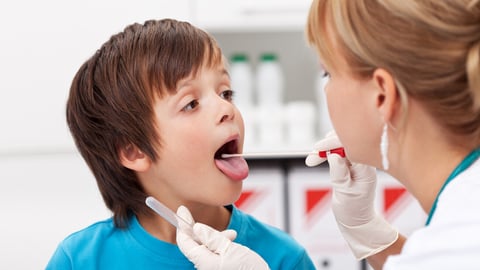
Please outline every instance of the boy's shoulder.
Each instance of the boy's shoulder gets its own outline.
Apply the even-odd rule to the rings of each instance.
[[[278,228],[265,223],[250,215],[241,211],[234,206],[230,206],[232,213],[231,220],[228,229],[234,229],[237,233],[236,242],[248,247],[263,257],[269,265],[271,269],[315,269],[314,265],[307,253],[304,247],[299,244],[293,237],[286,232]]]
[[[232,215],[231,220],[229,225],[229,229],[233,229],[237,231],[237,236],[238,240],[245,238],[246,242],[253,237],[260,236],[263,238],[261,239],[269,238],[274,241],[277,240],[286,241],[286,243],[290,242],[294,245],[298,245],[296,241],[286,232],[277,227],[271,225],[266,223],[247,213],[239,209],[234,206],[230,206],[232,210]]]
[[[68,247],[76,247],[94,243],[96,240],[100,240],[105,238],[112,234],[115,231],[119,229],[114,225],[113,218],[108,218],[103,220],[96,222],[84,228],[74,232],[70,234],[62,241],[62,245],[68,249]]]

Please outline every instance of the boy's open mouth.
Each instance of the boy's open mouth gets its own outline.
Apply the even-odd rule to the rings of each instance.
[[[238,139],[230,140],[218,149],[214,157],[216,166],[226,175],[231,179],[236,180],[241,180],[245,179],[248,175],[249,170],[248,165],[244,158],[240,157],[226,158],[226,159],[221,157],[222,154],[233,154],[238,153]]]
[[[233,154],[238,153],[237,140],[231,140],[223,145],[223,146],[219,148],[215,154],[215,159],[222,159],[221,155],[224,154]]]

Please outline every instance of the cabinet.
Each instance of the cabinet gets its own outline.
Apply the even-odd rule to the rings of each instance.
[[[195,6],[195,22],[201,27],[210,31],[221,32],[250,31],[278,31],[293,30],[297,31],[303,29],[307,16],[311,1],[307,0],[232,0],[228,1],[216,0],[198,0],[193,3]]]
[[[325,111],[321,107],[317,106],[319,104],[315,89],[315,83],[319,69],[317,57],[313,49],[309,48],[306,44],[304,34],[302,30],[282,31],[249,31],[243,30],[234,32],[210,31],[218,42],[224,54],[227,58],[236,53],[240,52],[246,54],[249,58],[255,76],[260,60],[261,55],[266,52],[270,52],[276,54],[284,75],[284,101],[282,123],[284,126],[283,132],[286,136],[288,127],[287,106],[293,102],[304,101],[311,102],[315,107],[314,119],[312,124],[316,133],[313,137],[318,138],[323,136],[320,131],[319,115]],[[308,141],[293,145],[284,144],[276,146],[275,149],[267,149],[257,143],[259,130],[246,133],[255,135],[253,146],[249,143],[250,138],[246,137],[245,140],[246,144],[245,151],[253,151],[308,150],[312,147],[314,142]],[[245,121],[249,121],[254,117],[261,118],[262,114],[254,110],[253,112],[241,110],[245,117]],[[253,88],[254,98],[254,103],[258,104],[256,97],[258,89],[255,84]],[[259,123],[246,124],[247,129]],[[300,120],[303,115],[297,113],[296,117]],[[241,91],[241,89],[234,89],[234,91]],[[273,112],[269,115],[273,118]]]
[[[331,207],[332,192],[327,163],[310,169],[304,166],[304,158],[286,157],[271,159],[252,159],[248,160],[252,172],[244,182],[244,189],[242,195],[236,205],[242,210],[265,222],[283,229],[293,236],[307,251],[318,269],[342,270],[347,269],[367,269],[365,261],[358,262],[354,257],[338,229]],[[408,236],[415,230],[424,226],[426,216],[419,204],[394,178],[378,170],[377,175],[378,179],[375,202],[376,211],[404,235]],[[258,175],[268,176],[269,179],[259,178]],[[264,184],[268,180],[272,180],[269,185]],[[283,222],[279,218],[284,217]]]

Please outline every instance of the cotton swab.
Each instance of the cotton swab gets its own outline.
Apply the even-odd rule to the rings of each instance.
[[[251,158],[266,158],[289,157],[301,157],[306,156],[312,154],[317,154],[322,158],[326,158],[328,154],[337,154],[341,156],[341,157],[345,157],[345,152],[343,147],[332,149],[331,150],[315,152],[313,151],[304,151],[270,152],[253,152],[249,153],[229,154],[222,154],[221,157],[224,158],[238,157]]]

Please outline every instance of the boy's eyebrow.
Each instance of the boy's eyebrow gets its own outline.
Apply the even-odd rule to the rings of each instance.
[[[177,91],[190,83],[193,79],[193,78],[189,76],[189,77],[182,79],[181,80],[177,82],[176,89]]]
[[[222,68],[220,72],[223,74],[221,75],[227,75],[230,79],[230,75],[227,69],[226,68]]]
[[[183,87],[189,84],[194,78],[188,77],[183,79],[178,82],[176,87],[177,91]],[[225,75],[230,79],[230,75],[227,69],[226,68],[222,68],[218,70],[220,71],[219,72],[222,76]]]

